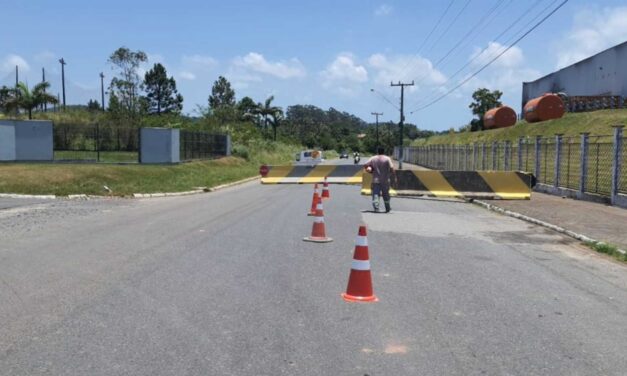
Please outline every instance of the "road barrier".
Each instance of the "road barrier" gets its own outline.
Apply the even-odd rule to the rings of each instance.
[[[295,165],[267,166],[263,165],[259,170],[262,177],[261,184],[304,184],[323,183],[326,176],[328,183],[339,184],[362,184],[362,170],[363,166],[357,165],[323,165],[309,166]]]
[[[531,189],[535,184],[535,178],[530,174],[522,172],[506,171],[423,171],[402,170],[396,171],[397,181],[395,192],[397,196],[420,196],[501,199],[530,199]],[[362,195],[371,195],[372,174],[364,174],[361,191]]]

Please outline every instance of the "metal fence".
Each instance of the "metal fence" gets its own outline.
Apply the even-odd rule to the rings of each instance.
[[[229,144],[229,139],[228,135],[194,131],[181,130],[180,135],[180,159],[186,161],[198,159],[211,159],[227,155],[229,154],[228,146]]]
[[[613,203],[621,195],[627,194],[627,149],[622,126],[615,126],[613,135],[595,136],[583,134],[579,137],[566,137],[559,135],[552,137],[520,138],[517,142],[497,141],[490,143],[478,143],[466,145],[433,145],[414,147],[406,147],[403,151],[403,161],[439,170],[515,170],[531,172],[536,176],[538,183],[555,188],[571,190],[580,194],[593,194],[610,198]],[[397,158],[400,153],[397,147],[394,154]]]
[[[139,133],[139,128],[124,128],[106,124],[76,124],[54,123],[53,128],[53,139],[54,161],[91,162],[130,163],[135,163],[139,161],[140,138]]]

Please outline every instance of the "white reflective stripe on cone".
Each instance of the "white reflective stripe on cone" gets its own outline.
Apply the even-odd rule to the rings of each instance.
[[[324,217],[320,217],[316,216],[315,218],[314,216],[314,222],[317,223],[324,223]]]
[[[357,236],[355,241],[355,245],[358,246],[368,246],[368,244],[367,237],[363,236]]]
[[[369,260],[357,260],[353,259],[352,262],[351,268],[352,270],[369,271],[370,269],[370,264]]]
[[[323,206],[321,204],[317,204],[316,209],[321,210],[323,210]]]

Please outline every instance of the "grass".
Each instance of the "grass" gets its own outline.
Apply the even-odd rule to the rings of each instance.
[[[609,255],[620,261],[627,262],[627,254],[620,252],[616,246],[602,242],[585,242],[584,244],[597,252]]]
[[[620,124],[627,125],[627,109],[615,109],[613,110],[602,110],[590,112],[568,113],[562,118],[538,123],[528,123],[524,121],[520,121],[512,127],[476,132],[464,132],[433,136],[426,139],[420,139],[413,142],[411,146],[447,144],[466,144],[508,140],[513,142],[522,137],[528,137],[543,136],[550,137],[563,133],[565,137],[572,136],[579,137],[582,132],[589,132],[592,136],[601,135],[609,135],[613,133],[612,125]]]
[[[96,162],[98,158],[98,153],[94,151],[54,151],[54,160],[57,161],[91,162]],[[99,157],[99,161],[105,163],[137,163],[139,156],[138,152],[110,151],[101,151]]]
[[[237,157],[227,157],[215,160],[197,161],[175,165],[147,165],[131,164],[127,165],[105,164],[92,164],[50,163],[42,164],[20,163],[0,164],[0,193],[41,194],[53,194],[62,196],[73,194],[107,195],[102,186],[107,185],[115,196],[127,196],[136,193],[174,192],[193,190],[198,187],[211,187],[257,175],[260,164],[279,164],[291,161],[295,153],[300,149],[296,146],[277,143],[268,143],[250,154],[248,159]]]

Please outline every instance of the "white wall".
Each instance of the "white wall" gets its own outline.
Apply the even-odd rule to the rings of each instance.
[[[522,106],[529,100],[556,89],[572,96],[617,95],[627,97],[627,42],[625,42],[579,62],[531,82],[523,83]]]

